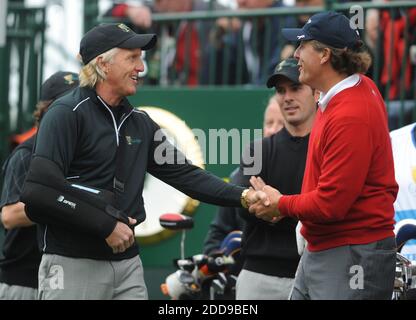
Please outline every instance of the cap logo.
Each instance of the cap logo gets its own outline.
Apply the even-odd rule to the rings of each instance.
[[[289,61],[285,61],[285,66],[290,67],[296,67],[296,68],[298,67],[297,63],[296,63]]]
[[[310,18],[307,22],[307,24],[311,23],[312,21]]]
[[[125,32],[131,32],[131,29],[127,26],[124,24],[118,24],[118,27],[124,31]]]
[[[281,62],[280,62],[275,71],[276,72],[278,72],[282,70],[284,66],[285,67],[293,67],[291,68],[297,67],[297,64],[290,61],[284,60]]]
[[[71,74],[67,74],[69,75],[64,76],[65,83],[68,85],[70,85],[74,84],[74,80],[76,80],[78,79],[74,79],[73,75]]]
[[[301,35],[297,36],[297,39],[299,40],[305,38],[305,35]]]
[[[141,143],[141,139],[137,138],[133,138],[130,136],[125,136],[127,144],[130,145],[139,144]]]

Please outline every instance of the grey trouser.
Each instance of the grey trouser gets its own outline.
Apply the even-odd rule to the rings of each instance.
[[[296,275],[291,299],[296,300],[303,300],[307,299],[320,300],[346,300],[391,299],[394,286],[396,255],[396,247],[394,238],[393,237],[363,245],[348,245],[317,252],[309,252],[306,248],[301,258]]]
[[[36,300],[37,298],[37,290],[33,288],[29,287],[20,286],[14,285],[9,285],[4,283],[0,283],[0,300]]]
[[[287,300],[293,286],[294,278],[286,278],[266,275],[242,269],[239,275],[236,284],[236,300]]]
[[[117,261],[97,260],[78,258],[73,258],[57,255],[43,254],[39,270],[39,300],[108,300],[112,299],[117,300],[128,300],[137,299],[144,300],[148,299],[147,289],[144,281],[142,264],[139,256],[129,259]]]

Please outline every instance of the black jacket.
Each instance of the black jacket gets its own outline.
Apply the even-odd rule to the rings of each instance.
[[[36,226],[28,226],[30,227],[14,228],[10,230],[5,230],[5,237],[3,245],[3,253],[4,257],[0,262],[0,282],[10,285],[15,285],[27,287],[37,288],[38,284],[38,272],[41,256],[37,243],[37,230]],[[8,205],[14,204],[19,202],[23,185],[30,163],[35,137],[33,137],[18,146],[6,160],[3,166],[4,181],[0,205],[0,209]]]
[[[39,130],[31,170],[37,157],[47,159],[58,166],[67,182],[113,192],[115,207],[128,216],[141,222],[146,218],[142,195],[146,171],[195,199],[210,203],[225,206],[239,206],[242,188],[230,185],[211,174],[189,163],[182,154],[166,141],[159,127],[145,112],[134,109],[126,98],[115,108],[108,107],[93,89],[79,88],[67,95],[55,101],[43,118]],[[133,257],[139,253],[136,244],[121,254],[113,254],[105,239],[113,230],[117,220],[105,214],[94,220],[82,220],[85,225],[80,226],[80,222],[88,212],[74,214],[69,216],[59,209],[51,210],[47,203],[43,203],[41,199],[33,199],[26,204],[41,213],[34,216],[28,211],[29,216],[45,225],[43,248],[45,252],[83,258],[118,260]],[[117,110],[120,117],[118,121],[111,110]],[[31,172],[33,176],[40,173]]]
[[[239,209],[240,214],[246,221],[246,227],[243,232],[242,247],[242,253],[245,260],[243,269],[255,272],[273,276],[294,278],[299,260],[296,242],[295,230],[297,221],[291,218],[285,218],[274,225],[257,218],[244,209]],[[259,176],[269,185],[277,189],[283,194],[288,195],[300,193],[304,173],[309,136],[301,137],[292,137],[287,130],[284,128],[277,133],[254,143],[262,143],[262,168]],[[250,164],[241,164],[240,172],[236,177],[236,184],[249,186],[249,176],[243,176],[243,167],[250,167]],[[253,156],[253,143],[250,151]],[[239,176],[242,181],[237,181]]]

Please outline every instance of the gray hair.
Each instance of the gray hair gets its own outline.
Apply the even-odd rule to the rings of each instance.
[[[106,79],[106,75],[104,71],[100,67],[97,62],[99,57],[101,57],[103,62],[110,62],[118,51],[118,48],[113,48],[96,57],[92,60],[86,65],[81,68],[79,76],[80,87],[87,87],[94,88],[98,82],[104,81]]]

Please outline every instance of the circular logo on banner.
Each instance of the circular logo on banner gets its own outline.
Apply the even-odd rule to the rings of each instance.
[[[160,226],[159,221],[160,215],[167,213],[179,213],[192,214],[199,204],[199,201],[193,199],[153,176],[147,173],[146,175],[143,193],[144,202],[146,213],[146,219],[135,228],[135,234],[141,244],[148,244],[158,242],[167,238],[175,232],[167,230]],[[202,151],[191,129],[187,126],[185,122],[172,113],[159,107],[147,107],[139,107],[139,109],[146,112],[161,128],[167,136],[169,141],[185,154],[188,160],[198,167],[204,168],[204,160]]]

